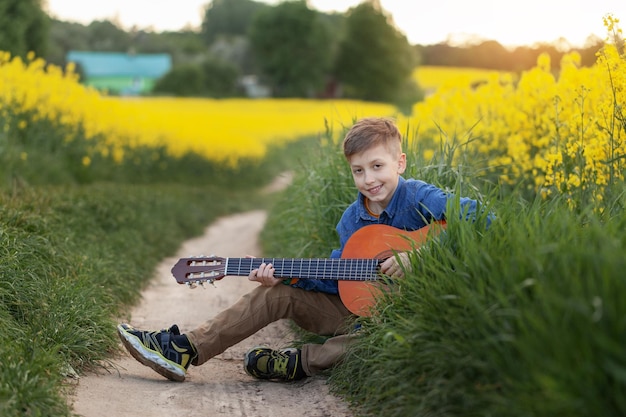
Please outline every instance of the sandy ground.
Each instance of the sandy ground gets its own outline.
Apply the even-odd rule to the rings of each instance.
[[[170,382],[136,361],[126,352],[100,372],[81,376],[69,399],[76,413],[84,417],[165,416],[258,416],[279,417],[296,415],[311,417],[348,417],[352,415],[346,404],[340,399],[330,394],[326,379],[318,376],[292,383],[282,383],[254,380],[243,371],[243,355],[249,348],[259,344],[266,344],[273,347],[285,347],[293,338],[284,320],[269,326],[201,366],[190,366],[185,383]],[[266,213],[261,210],[221,218],[207,228],[202,236],[185,242],[174,257],[164,259],[158,267],[154,279],[142,295],[142,300],[129,314],[128,321],[137,328],[153,330],[165,328],[175,323],[185,332],[227,307],[257,284],[248,281],[246,277],[227,277],[204,289],[200,287],[192,290],[176,283],[170,272],[172,265],[181,257],[213,254],[226,257],[242,257],[248,254],[259,255],[258,236],[266,219]]]

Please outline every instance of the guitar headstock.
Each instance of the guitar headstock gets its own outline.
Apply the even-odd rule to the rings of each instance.
[[[176,264],[172,267],[171,271],[176,280],[180,284],[186,284],[193,288],[197,285],[206,282],[212,283],[217,280],[222,279],[225,275],[225,258],[213,256],[200,256],[198,257],[180,258]]]

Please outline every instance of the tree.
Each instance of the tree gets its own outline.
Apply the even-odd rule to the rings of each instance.
[[[203,21],[201,33],[208,46],[220,38],[246,37],[253,20],[258,12],[270,7],[266,4],[249,0],[213,0],[207,7]]]
[[[88,41],[89,36],[87,27],[78,23],[64,22],[52,18],[50,28],[49,41],[47,51],[45,58],[47,62],[60,66],[65,66],[67,53],[71,50],[86,51],[90,50]]]
[[[213,0],[206,9],[202,25],[201,36],[211,55],[237,66],[240,73],[246,74],[258,72],[251,49],[248,34],[255,16],[261,11],[272,6],[250,0]]]
[[[59,65],[66,65],[65,60],[68,52],[72,50],[85,51],[105,51],[147,53],[167,53],[171,55],[174,64],[196,58],[207,54],[207,49],[199,33],[189,30],[185,30],[169,32],[156,32],[132,29],[127,33],[112,22],[108,21],[93,22],[86,26],[79,23],[68,22],[52,19],[51,23],[48,50],[45,61]]]
[[[93,21],[88,26],[89,46],[94,50],[101,51],[120,52],[129,51],[131,43],[131,36],[117,25],[109,20],[104,20],[100,21]]]
[[[261,11],[254,20],[249,35],[255,57],[264,77],[269,83],[275,96],[284,97],[306,97],[311,96],[322,89],[332,64],[333,51],[331,40],[330,28],[326,25],[319,12],[309,9],[305,1],[289,1]]]
[[[491,40],[489,41],[485,41],[471,48],[472,50],[471,56],[472,62],[469,66],[475,68],[479,66],[483,68],[491,69],[495,70],[506,67],[509,63],[508,58],[509,60],[510,55],[509,51],[496,41]]]
[[[33,52],[38,56],[43,56],[46,51],[49,23],[49,19],[42,9],[40,0],[0,0],[0,50],[7,51],[13,55],[25,57],[28,52]]]
[[[358,99],[396,103],[406,106],[408,102],[419,100],[419,93],[412,79],[417,60],[415,52],[404,35],[395,28],[390,19],[375,1],[367,1],[347,11],[345,23],[345,35],[340,44],[334,72],[341,83],[347,96]]]

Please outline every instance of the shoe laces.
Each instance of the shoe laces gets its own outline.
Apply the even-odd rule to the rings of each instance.
[[[266,363],[266,372],[273,375],[288,376],[288,371],[290,356],[290,354],[286,352],[275,350],[268,353]]]

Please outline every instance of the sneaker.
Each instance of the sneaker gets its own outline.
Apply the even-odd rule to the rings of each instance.
[[[131,355],[142,364],[151,368],[169,380],[183,382],[186,372],[192,360],[197,357],[197,352],[185,335],[181,335],[178,326],[174,325],[168,329],[150,332],[138,330],[127,324],[119,324],[117,328],[120,339]]]
[[[244,358],[244,368],[247,373],[255,378],[264,379],[276,379],[284,381],[293,381],[301,379],[306,376],[301,365],[301,352],[299,349],[291,348],[279,350],[275,350],[265,347],[255,347],[247,352]]]

